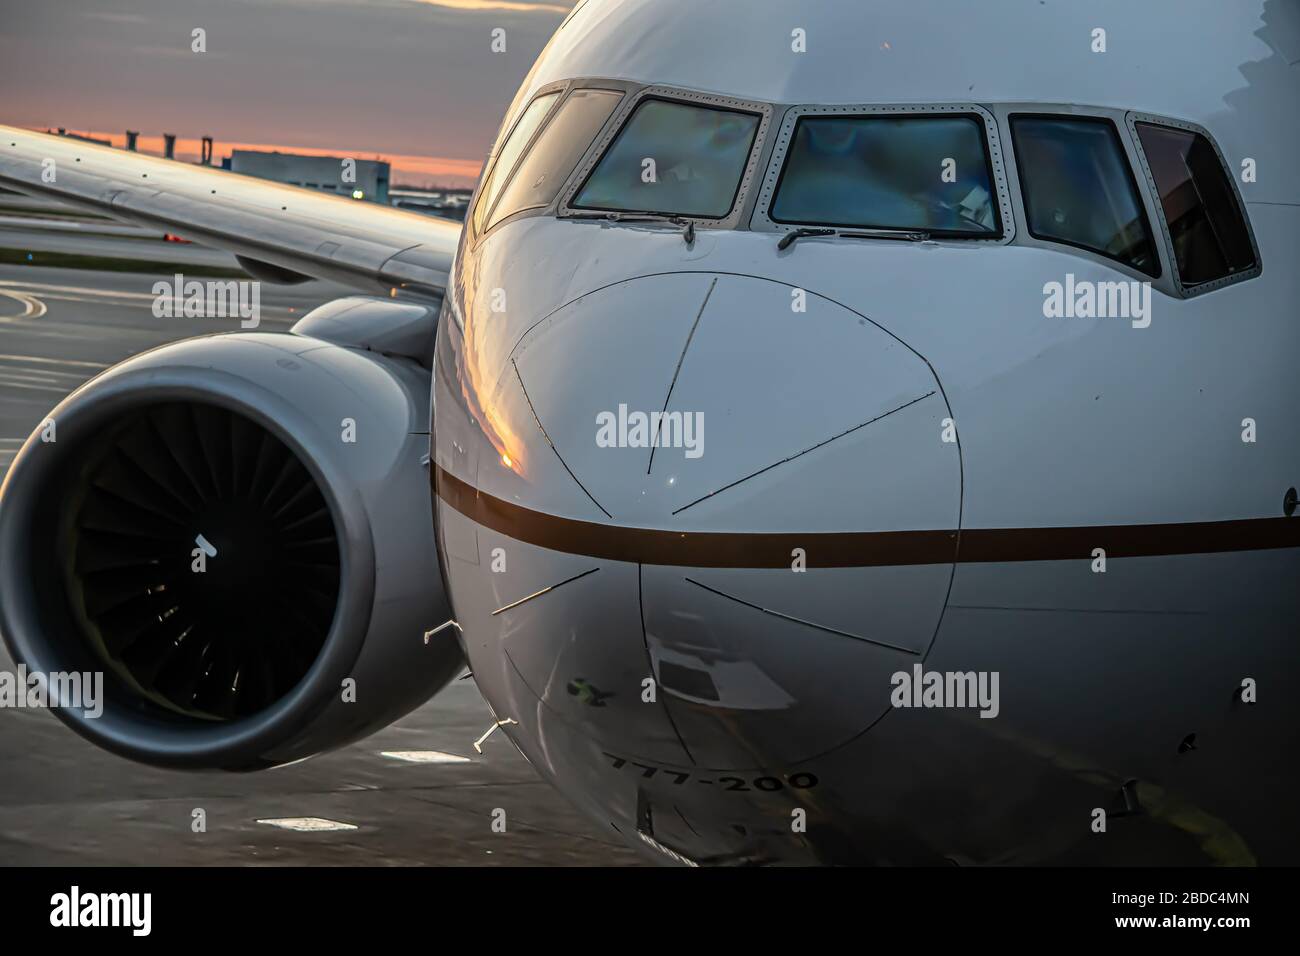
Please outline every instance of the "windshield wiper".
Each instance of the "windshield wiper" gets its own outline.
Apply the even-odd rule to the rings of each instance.
[[[603,220],[611,222],[664,222],[682,227],[682,234],[687,245],[692,246],[696,238],[694,222],[677,215],[652,211],[634,210],[578,212],[569,213],[566,218],[589,220]]]
[[[922,230],[913,230],[878,228],[843,231],[827,228],[800,227],[786,232],[778,242],[777,250],[784,250],[801,238],[816,237],[826,237],[888,239],[911,241],[925,241],[931,238],[930,233]]]
[[[931,238],[931,234],[923,230],[895,229],[886,228],[872,228],[841,232],[840,236],[846,238],[872,238],[895,239],[907,241],[926,241]]]
[[[800,227],[785,233],[779,241],[777,246],[778,250],[785,250],[800,238],[813,237],[835,236],[839,234],[833,229]]]

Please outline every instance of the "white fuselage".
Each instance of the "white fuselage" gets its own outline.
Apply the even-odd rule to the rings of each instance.
[[[439,535],[450,594],[476,680],[517,745],[544,776],[632,841],[699,859],[1214,862],[1297,859],[1300,832],[1289,811],[1299,710],[1300,522],[1283,504],[1300,479],[1295,423],[1300,190],[1289,163],[1299,148],[1297,35],[1262,2],[1262,30],[1236,7],[1110,4],[1064,9],[1007,3],[971,16],[920,4],[815,4],[589,0],[559,32],[518,95],[502,134],[539,90],[609,80],[632,97],[645,85],[760,104],[771,110],[730,226],[700,223],[690,244],[674,224],[571,220],[557,202],[463,237],[437,340],[433,417]],[[793,109],[848,106],[866,110],[963,109],[986,119],[1003,220],[1000,241],[803,238],[782,251],[768,209]],[[1156,279],[1091,252],[1030,236],[1008,117],[1026,112],[1093,117],[1115,123],[1155,234],[1162,268]],[[1259,274],[1200,294],[1185,295],[1154,191],[1143,179],[1131,112],[1191,124],[1209,133],[1237,183],[1261,266]],[[997,711],[891,704],[896,673],[996,674]],[[599,417],[632,410],[700,416],[697,449],[598,441]],[[1091,827],[1097,807],[1116,815],[1104,834]],[[1107,28],[1107,53],[1089,48],[1094,27]],[[794,30],[805,31],[807,53],[790,50]],[[1258,705],[1241,699],[1246,681],[1259,687]],[[1241,182],[1247,157],[1259,175]],[[789,824],[804,809],[806,833]]]

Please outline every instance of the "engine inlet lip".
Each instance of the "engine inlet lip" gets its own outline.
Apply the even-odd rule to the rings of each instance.
[[[369,625],[375,582],[373,541],[363,503],[330,474],[331,449],[318,424],[275,393],[247,378],[205,365],[155,365],[143,355],[104,373],[66,397],[45,419],[56,422],[56,442],[43,443],[39,426],[18,452],[0,490],[0,630],[14,660],[34,673],[86,668],[67,666],[59,642],[42,633],[41,609],[29,563],[35,535],[51,535],[54,529],[36,526],[36,506],[47,489],[56,485],[63,468],[75,467],[78,446],[121,413],[164,402],[197,402],[241,414],[279,439],[297,456],[322,493],[336,530],[340,564],[338,605],[319,654],[297,686],[262,711],[238,720],[217,724],[162,720],[148,711],[109,707],[96,719],[72,709],[51,708],[60,719],[91,742],[131,759],[167,767],[224,767],[249,769],[281,762],[267,755],[301,733],[336,695],[359,655]]]

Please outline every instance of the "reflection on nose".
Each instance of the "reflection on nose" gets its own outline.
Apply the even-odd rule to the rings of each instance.
[[[670,715],[694,763],[708,767],[790,769],[804,760],[836,748],[869,727],[889,709],[890,676],[922,659],[935,631],[942,606],[933,596],[947,588],[949,566],[932,565],[900,568],[838,568],[794,574],[788,570],[644,568],[643,577],[646,638]]]

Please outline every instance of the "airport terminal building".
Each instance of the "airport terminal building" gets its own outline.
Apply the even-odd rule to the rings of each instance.
[[[389,203],[390,164],[382,161],[356,159],[355,164],[355,182],[344,180],[344,157],[306,155],[236,149],[221,165],[234,172],[307,188],[312,188],[385,204]]]

